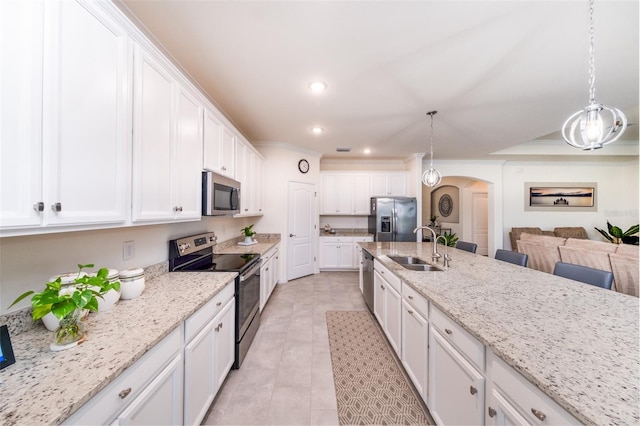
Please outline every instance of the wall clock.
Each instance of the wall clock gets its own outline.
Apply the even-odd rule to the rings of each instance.
[[[298,163],[298,167],[300,172],[302,173],[306,173],[308,172],[310,167],[308,161],[305,159],[301,159]]]

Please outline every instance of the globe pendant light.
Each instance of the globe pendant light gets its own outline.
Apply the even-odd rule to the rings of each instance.
[[[426,113],[431,117],[431,125],[430,148],[430,168],[422,174],[422,181],[426,186],[431,187],[435,187],[441,182],[442,178],[441,173],[433,167],[433,117],[438,111],[431,111]]]
[[[600,104],[595,101],[595,89],[594,85],[595,79],[594,42],[593,5],[594,0],[589,0],[589,7],[589,87],[589,106],[571,115],[565,122],[562,128],[562,136],[569,145],[586,150],[598,149],[619,139],[626,129],[627,125],[627,118],[619,109]]]

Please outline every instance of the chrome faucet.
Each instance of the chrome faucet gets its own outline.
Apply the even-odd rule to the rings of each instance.
[[[439,239],[442,238],[444,242],[445,249],[445,253],[443,257],[443,266],[445,267],[449,267],[449,263],[451,259],[447,252],[448,250],[448,246],[446,237],[443,235],[439,235],[436,239],[436,244]]]
[[[427,226],[420,226],[415,228],[413,232],[417,233],[418,230],[423,229],[427,229],[432,232],[433,252],[431,257],[433,261],[437,262],[439,258],[443,257],[438,253],[437,248],[437,239],[436,232],[431,228]]]

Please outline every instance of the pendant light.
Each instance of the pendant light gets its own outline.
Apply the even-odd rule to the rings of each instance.
[[[595,86],[594,31],[593,6],[594,0],[589,0],[589,106],[571,115],[565,122],[562,128],[562,136],[569,145],[586,150],[592,150],[601,148],[605,145],[615,141],[623,134],[627,126],[627,118],[619,109],[600,104],[595,101]]]
[[[431,125],[430,148],[430,168],[422,174],[422,181],[424,185],[431,187],[435,187],[441,182],[442,178],[441,173],[433,167],[433,118],[437,111],[431,111],[426,113],[431,119]]]

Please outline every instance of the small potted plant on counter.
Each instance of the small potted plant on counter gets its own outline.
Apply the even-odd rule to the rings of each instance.
[[[54,280],[46,283],[43,291],[39,293],[28,291],[21,295],[12,303],[10,307],[31,295],[32,317],[35,320],[41,319],[50,313],[60,322],[55,332],[55,340],[51,346],[51,350],[59,350],[74,346],[86,339],[84,326],[82,320],[86,311],[98,311],[98,298],[103,298],[104,294],[113,289],[119,291],[121,285],[118,281],[110,282],[108,278],[109,272],[107,268],[102,268],[94,275],[88,275],[81,270],[88,268],[93,268],[94,264],[78,265],[78,274],[71,284],[63,284],[60,276]]]
[[[253,229],[254,224],[252,224],[241,229],[242,234],[245,236],[244,244],[246,245],[253,244],[253,242],[252,237],[257,234],[256,233]]]

